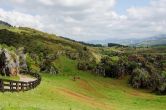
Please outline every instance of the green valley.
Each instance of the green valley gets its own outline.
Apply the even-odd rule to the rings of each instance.
[[[11,57],[12,63],[15,62],[20,53],[25,53],[26,61],[21,62],[27,64],[26,68],[19,67],[19,69],[28,72],[33,72],[38,73],[42,76],[41,84],[32,90],[21,92],[0,92],[0,110],[165,110],[166,102],[166,46],[162,45],[153,47],[133,47],[113,44],[108,47],[97,45],[92,45],[75,41],[70,39],[46,33],[33,29],[25,27],[14,27],[2,24],[0,26],[0,49],[2,49],[2,53],[7,51],[8,53]],[[7,76],[0,72],[0,79],[8,79],[19,80],[19,77],[10,75]],[[2,54],[0,57],[3,61]]]
[[[18,93],[0,93],[0,102],[1,110],[130,110],[150,110],[148,109],[155,110],[165,110],[165,106],[166,98],[165,96],[158,96],[146,90],[132,89],[127,83],[127,77],[122,80],[106,78],[101,77],[92,75],[91,73],[79,71],[76,68],[76,62],[65,57],[61,57],[60,59],[63,63],[63,65],[61,64],[63,71],[59,75],[55,76],[50,75],[46,73],[42,73],[42,82],[40,86],[35,89],[31,91]],[[81,78],[73,82],[73,77],[76,74]]]

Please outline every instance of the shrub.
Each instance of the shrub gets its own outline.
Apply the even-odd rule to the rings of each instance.
[[[166,71],[166,61],[162,61],[164,62],[161,62],[161,65],[162,69]]]
[[[83,70],[86,71],[88,67],[88,64],[85,62],[78,62],[77,67],[79,70]]]
[[[55,60],[49,59],[44,59],[42,63],[40,65],[40,71],[45,72],[52,74],[58,74],[59,72],[57,68],[56,67],[53,62]]]
[[[83,71],[92,70],[96,67],[96,64],[93,62],[80,61],[79,63],[78,61],[77,68],[80,70],[85,70]]]
[[[40,70],[40,66],[39,68],[38,64],[36,64],[35,60],[31,58],[29,54],[27,54],[26,59],[28,70],[28,71],[35,72],[39,72]]]
[[[66,54],[68,57],[69,58],[73,60],[75,60],[79,58],[79,53],[73,52],[66,52]]]
[[[151,85],[154,91],[155,91],[159,94],[166,94],[166,79],[165,74],[166,76],[165,72],[163,72],[160,74],[157,73],[152,75],[151,82],[152,85]]]
[[[133,72],[130,79],[130,84],[135,88],[144,88],[148,87],[150,79],[150,76],[148,72],[144,69],[142,69],[136,68]]]
[[[125,75],[126,71],[125,72],[126,68],[126,64],[127,66],[126,62],[127,64],[125,57],[117,57],[113,56],[115,57],[105,57],[101,59],[101,65],[105,71],[104,76],[108,77],[117,78],[121,78]],[[103,72],[102,73],[103,75]]]
[[[166,94],[166,71],[162,71],[161,73],[161,77],[160,77],[159,81],[158,85],[159,84],[157,89],[159,90],[157,90],[159,94]]]
[[[138,68],[139,66],[139,64],[133,61],[132,61],[128,63],[127,68],[128,73],[132,73],[134,69]]]

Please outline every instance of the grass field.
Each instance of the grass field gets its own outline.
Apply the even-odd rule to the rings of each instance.
[[[65,57],[62,57],[56,61],[58,67],[60,67],[61,74],[53,76],[45,73],[41,73],[42,75],[42,81],[40,85],[35,89],[30,91],[17,93],[0,93],[0,110],[165,110],[166,104],[166,96],[158,96],[147,91],[143,90],[137,90],[132,88],[127,84],[127,80],[119,80],[95,76],[86,72],[78,71],[76,68],[76,61],[70,60]],[[72,80],[75,75],[81,78],[74,81]]]
[[[19,76],[12,76],[14,77],[6,76],[2,76],[0,73],[0,79],[2,79],[13,80],[18,81],[19,80]]]

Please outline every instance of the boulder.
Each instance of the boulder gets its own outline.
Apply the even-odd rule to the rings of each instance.
[[[16,54],[5,49],[0,49],[0,72],[2,75],[9,76],[17,76],[15,75],[19,74],[19,58]]]
[[[28,71],[28,68],[26,60],[26,55],[24,50],[26,49],[23,48],[19,48],[19,50],[18,48],[16,52],[19,58],[19,61],[20,71]]]

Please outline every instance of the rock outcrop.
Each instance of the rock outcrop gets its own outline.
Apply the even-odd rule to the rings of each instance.
[[[2,75],[9,76],[16,76],[19,72],[19,57],[13,52],[9,52],[8,50],[4,49],[0,49],[0,72]]]
[[[25,49],[23,48],[19,48],[21,49],[17,49],[16,53],[12,51],[10,51],[6,49],[0,49],[0,74],[4,75],[5,76],[18,76],[16,75],[20,73],[20,71],[27,71],[26,55],[23,50]]]
[[[26,55],[24,50],[26,49],[22,48],[19,48],[18,50],[17,48],[16,54],[17,54],[19,58],[19,62],[20,70],[23,71],[28,71],[27,67],[28,69],[26,59]]]

